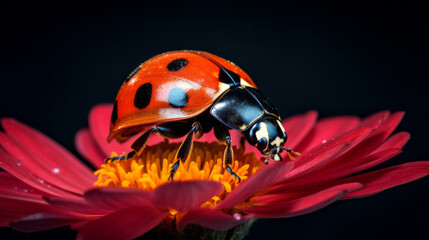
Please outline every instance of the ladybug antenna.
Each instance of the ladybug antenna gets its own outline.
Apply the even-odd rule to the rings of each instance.
[[[292,150],[289,148],[280,147],[284,150],[288,152],[287,153],[289,157],[291,160],[295,160],[295,157],[298,157],[302,155],[298,152],[296,152]]]
[[[225,68],[224,66],[214,59],[207,55],[198,51],[190,51],[207,59],[219,67],[221,71],[219,73],[219,80],[222,82],[230,84],[234,86],[240,85],[240,79],[241,77],[236,73]]]

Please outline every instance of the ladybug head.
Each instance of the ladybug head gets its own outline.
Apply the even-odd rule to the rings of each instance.
[[[287,140],[287,136],[282,124],[278,119],[270,116],[267,116],[254,123],[244,134],[246,138],[249,143],[257,148],[261,153],[265,155],[269,155],[274,161],[278,161],[282,160],[280,153],[283,151],[283,146]],[[268,157],[266,161],[268,161]]]

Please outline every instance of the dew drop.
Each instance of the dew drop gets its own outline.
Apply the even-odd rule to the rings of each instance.
[[[37,178],[37,181],[41,182],[39,183],[44,183],[44,180],[39,178]]]
[[[53,173],[58,174],[60,173],[60,169],[58,168],[53,168],[52,171]]]
[[[325,138],[323,141],[322,139],[322,144],[326,143],[327,141]]]
[[[28,192],[28,189],[23,189],[23,192],[26,193]]]
[[[21,166],[22,164],[20,160],[16,160],[15,162],[17,166]]]
[[[241,220],[241,214],[237,213],[234,213],[233,216],[236,220]]]

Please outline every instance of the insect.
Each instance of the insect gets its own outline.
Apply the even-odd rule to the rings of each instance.
[[[115,139],[120,143],[141,132],[145,132],[131,144],[132,151],[124,156],[106,159],[106,161],[121,160],[140,155],[145,147],[151,134],[155,133],[166,139],[172,139],[187,136],[176,152],[176,161],[172,166],[168,178],[172,180],[180,162],[185,162],[190,156],[193,146],[193,138],[199,139],[203,134],[213,130],[217,139],[226,146],[223,157],[223,165],[228,172],[240,182],[240,177],[232,170],[233,154],[229,129],[241,131],[247,141],[267,157],[265,163],[271,158],[275,161],[282,161],[280,153],[284,150],[288,152],[290,159],[301,154],[283,147],[287,139],[287,135],[281,123],[281,119],[277,110],[267,98],[258,90],[256,85],[246,73],[233,63],[212,54],[200,51],[183,50],[164,53],[156,56],[138,66],[127,78],[120,89],[115,101],[111,118],[110,133],[108,137],[109,142]]]

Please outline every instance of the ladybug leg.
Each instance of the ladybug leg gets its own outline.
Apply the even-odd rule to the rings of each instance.
[[[131,148],[135,151],[130,152],[129,154],[133,152],[135,153],[131,155],[133,156],[137,154],[137,156],[140,156],[144,149],[147,143],[151,133],[159,131],[158,130],[158,126],[156,126],[151,129],[145,132],[145,133],[135,140],[131,146]]]
[[[125,160],[131,158],[135,155],[136,151],[132,151],[130,152],[125,155],[117,156],[108,158],[104,160],[106,162],[104,163],[112,162],[118,160],[123,161],[121,160]]]
[[[110,161],[112,162],[116,160],[125,160],[134,157],[137,153],[137,156],[141,156],[140,155],[143,151],[146,145],[150,135],[152,132],[156,132],[157,130],[157,126],[155,126],[155,127],[149,130],[142,135],[134,141],[131,147],[134,150],[128,153],[129,154],[119,156],[117,157],[113,157],[105,159],[105,162],[109,162]]]
[[[240,144],[240,148],[244,150],[242,151],[245,151],[245,146],[246,146],[245,142],[246,142],[245,136],[242,134],[241,133]]]
[[[184,136],[188,133],[188,129],[192,126],[186,122],[169,122],[171,123],[160,124],[147,131],[134,141],[131,147],[134,150],[127,154],[116,157],[113,157],[105,159],[105,162],[119,160],[124,160],[129,159],[135,156],[135,155],[140,156],[146,146],[151,133],[155,133],[160,136],[164,138],[167,142],[168,139],[179,138]]]
[[[155,133],[162,137],[167,139],[174,138],[178,138],[182,137],[187,134],[187,130],[185,129],[189,129],[190,124],[185,122],[171,122],[169,123],[161,124],[154,127],[146,132],[141,136],[137,139],[134,142],[131,146],[132,149],[136,152],[137,156],[140,156],[144,149],[146,145],[151,134],[151,133]]]
[[[173,178],[179,166],[180,162],[184,163],[190,156],[191,151],[192,153],[193,145],[193,138],[194,134],[197,139],[201,137],[203,132],[201,124],[198,122],[194,122],[191,129],[188,134],[186,138],[182,143],[177,151],[175,158],[176,159],[177,159],[175,163],[173,164],[171,168],[170,173],[168,180],[173,180]]]
[[[233,171],[230,165],[232,164],[234,155],[233,150],[231,144],[232,140],[228,130],[224,127],[215,127],[214,130],[215,135],[218,140],[222,143],[227,145],[224,152],[223,159],[223,165],[227,172],[231,175],[236,179],[237,179],[239,184],[241,182],[241,178]]]

